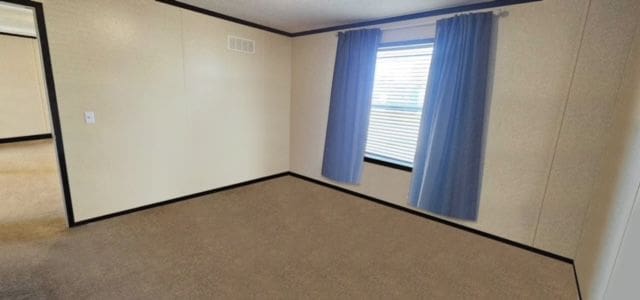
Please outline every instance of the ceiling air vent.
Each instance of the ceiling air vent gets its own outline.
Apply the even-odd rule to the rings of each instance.
[[[255,41],[230,35],[229,37],[228,35],[228,49],[231,50],[246,53],[252,54],[255,53]]]

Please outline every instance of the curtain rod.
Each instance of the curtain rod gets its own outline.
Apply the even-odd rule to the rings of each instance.
[[[427,22],[402,25],[392,26],[379,26],[380,29],[384,31],[385,30],[395,30],[399,29],[412,28],[426,26],[430,26],[435,25],[438,20],[448,18],[451,16],[447,16],[447,17],[429,21]],[[489,11],[493,11],[495,12],[495,16],[499,18],[501,17],[505,17],[509,15],[508,11],[502,8],[495,10],[487,10]],[[336,37],[339,33],[343,31],[341,31],[336,33]],[[367,28],[372,28],[370,27],[364,27]]]

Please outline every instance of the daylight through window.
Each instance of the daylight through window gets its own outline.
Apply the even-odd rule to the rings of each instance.
[[[370,119],[366,149],[366,157],[404,166],[411,167],[414,158],[420,121],[433,49],[433,43],[425,43],[411,45],[382,47],[378,49]]]

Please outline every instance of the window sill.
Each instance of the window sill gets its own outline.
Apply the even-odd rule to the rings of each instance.
[[[410,167],[393,163],[381,160],[368,157],[365,156],[364,161],[370,163],[383,166],[408,172],[412,172],[412,167]]]

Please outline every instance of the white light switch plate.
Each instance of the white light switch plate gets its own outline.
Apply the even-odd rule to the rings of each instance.
[[[84,113],[85,123],[88,124],[95,124],[96,120],[95,119],[95,113],[91,111]]]

